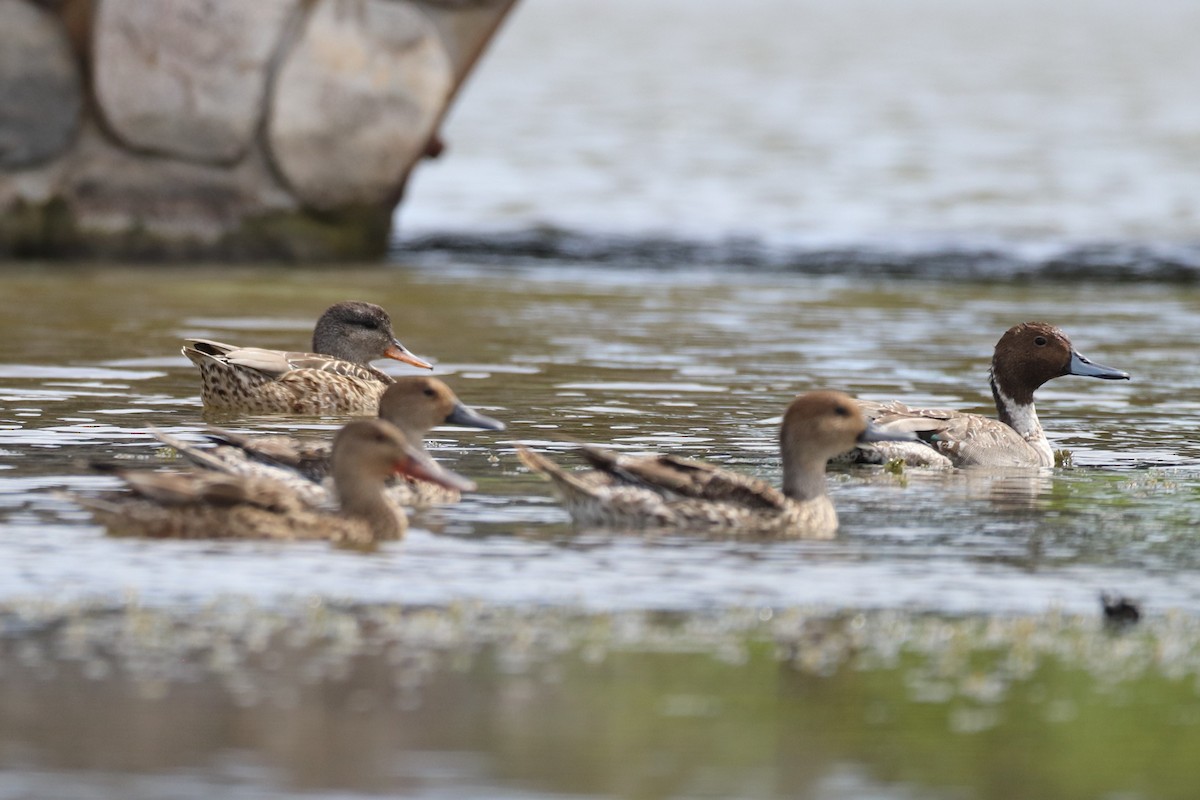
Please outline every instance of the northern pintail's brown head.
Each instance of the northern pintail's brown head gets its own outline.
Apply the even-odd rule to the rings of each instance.
[[[436,378],[424,376],[405,376],[397,379],[381,396],[379,408],[379,417],[390,422],[403,431],[414,444],[435,427],[448,424],[490,430],[504,430],[504,423],[480,413],[462,403],[447,384]]]
[[[1034,392],[1047,381],[1064,375],[1075,375],[1112,380],[1129,380],[1129,373],[1092,362],[1077,352],[1068,337],[1057,327],[1041,322],[1026,322],[1010,328],[997,343],[992,361],[991,378],[998,405],[1002,398],[1015,404],[1025,406],[1032,404]]]
[[[313,342],[313,352],[364,365],[378,359],[389,358],[423,368],[432,369],[432,365],[412,354],[395,336],[390,318],[384,309],[375,304],[357,301],[338,302],[329,307],[319,319],[314,329]]]

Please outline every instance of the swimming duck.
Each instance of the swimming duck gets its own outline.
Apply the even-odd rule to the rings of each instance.
[[[213,449],[203,450],[187,443],[167,442],[185,457],[201,466],[213,467],[209,460],[215,459],[220,462],[219,469],[245,475],[303,476],[311,485],[300,488],[306,498],[315,505],[327,505],[332,496],[332,487],[328,482],[331,465],[329,442],[307,441],[287,436],[251,436],[215,429],[208,437],[219,445]],[[412,447],[428,455],[422,442],[431,429],[441,425],[454,425],[490,430],[504,430],[505,424],[465,405],[443,381],[429,376],[406,376],[396,378],[394,383],[385,390],[379,402],[379,417],[398,427]],[[404,479],[388,487],[388,495],[400,505],[421,507],[458,501],[461,495],[457,490],[425,481]]]
[[[858,401],[865,415],[885,430],[915,432],[921,441],[912,443],[885,442],[855,451],[856,460],[879,461],[899,459],[912,466],[1054,467],[1054,455],[1034,407],[1034,391],[1048,381],[1066,374],[1112,380],[1129,380],[1128,373],[1092,362],[1077,352],[1063,330],[1043,322],[1027,322],[1015,326],[1006,331],[995,347],[989,379],[999,419],[945,409],[911,408],[899,402]]]
[[[443,468],[407,441],[397,428],[382,420],[357,420],[348,424],[334,437],[332,473],[341,512],[333,513],[318,510],[302,500],[289,483],[268,478],[239,476],[215,471],[164,472],[121,469],[110,470],[125,482],[129,491],[96,498],[73,497],[113,533],[158,538],[324,539],[359,545],[402,537],[407,525],[405,514],[384,495],[385,481],[393,474],[402,473],[460,490],[473,488],[471,482]]]
[[[628,457],[585,445],[582,452],[596,471],[568,472],[547,458],[527,448],[518,447],[519,456],[530,469],[551,480],[573,518],[581,524],[640,528],[668,527],[739,534],[831,538],[838,528],[837,513],[826,491],[825,467],[829,458],[858,443],[885,440],[912,440],[912,433],[881,431],[868,422],[850,396],[837,391],[815,391],[797,397],[786,410],[780,432],[780,446],[783,465],[782,491],[761,480],[731,472],[706,463],[669,456]]]
[[[186,339],[182,351],[201,371],[201,399],[206,408],[260,414],[281,413],[302,414],[375,413],[380,395],[394,379],[369,365],[372,360],[389,358],[430,370],[433,366],[409,352],[395,337],[389,316],[379,305],[363,302],[339,302],[328,308],[315,324],[311,354],[231,345],[204,339]]]

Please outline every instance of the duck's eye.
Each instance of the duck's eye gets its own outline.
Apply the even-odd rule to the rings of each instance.
[[[842,417],[846,417],[850,416],[850,409],[843,405],[838,405],[834,407],[834,413],[838,416]]]
[[[423,394],[428,397],[435,397],[437,392],[431,388],[426,388],[423,390]]]
[[[1043,336],[1037,336],[1034,340],[1035,345],[1039,347],[1044,347],[1047,343],[1047,339]]]

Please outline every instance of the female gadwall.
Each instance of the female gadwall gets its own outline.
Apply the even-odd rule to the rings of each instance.
[[[250,347],[239,347],[204,339],[186,339],[182,351],[200,370],[202,380],[201,399],[207,409],[259,414],[281,413],[300,414],[375,413],[380,395],[394,379],[369,365],[372,360],[390,358],[431,370],[433,366],[409,352],[395,337],[389,316],[380,306],[363,302],[340,302],[327,309],[314,327],[312,353],[281,351]]]
[[[208,437],[219,445],[215,448],[203,450],[184,443],[168,441],[180,454],[201,466],[209,466],[212,459],[219,461],[222,469],[234,474],[288,476],[301,475],[312,484],[302,489],[306,498],[316,505],[326,505],[332,495],[329,480],[331,464],[329,443],[325,441],[308,441],[286,436],[251,436],[215,429]],[[379,403],[379,417],[399,428],[411,446],[425,452],[423,440],[432,429],[441,425],[453,425],[490,430],[504,430],[504,424],[465,405],[443,381],[429,376],[398,377],[383,393]],[[396,481],[387,491],[395,502],[405,506],[425,507],[431,505],[457,502],[461,496],[457,490],[429,482],[404,478]]]
[[[581,524],[637,528],[668,527],[752,535],[777,535],[810,538],[832,538],[838,527],[837,513],[826,491],[825,467],[829,458],[861,442],[913,439],[912,434],[883,432],[868,423],[850,396],[836,391],[815,391],[796,398],[785,413],[779,437],[783,468],[782,492],[766,482],[700,462],[666,456],[628,457],[585,446],[583,453],[597,471],[569,472],[543,456],[521,446],[517,451],[527,467],[551,480],[574,519]]]
[[[995,347],[989,379],[999,419],[945,409],[912,408],[895,401],[885,403],[859,401],[864,414],[885,430],[914,432],[921,441],[910,443],[883,443],[854,451],[854,459],[875,462],[897,459],[914,466],[1054,467],[1054,455],[1034,407],[1034,392],[1048,381],[1066,374],[1112,380],[1129,380],[1128,373],[1091,362],[1077,352],[1064,332],[1042,321],[1018,324],[1006,331]]]
[[[165,472],[120,469],[110,470],[125,482],[129,491],[100,497],[73,497],[114,534],[169,538],[324,539],[359,545],[402,537],[407,525],[404,512],[385,496],[385,481],[398,472],[461,490],[473,488],[471,482],[443,468],[405,440],[397,428],[382,420],[357,420],[346,425],[334,439],[332,471],[340,513],[317,510],[303,500],[290,483],[267,478],[238,476],[216,471]]]

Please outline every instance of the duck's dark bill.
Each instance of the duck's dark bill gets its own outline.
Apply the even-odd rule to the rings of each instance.
[[[504,430],[506,426],[503,422],[489,417],[478,412],[459,402],[445,420],[446,424],[490,430]]]
[[[1131,376],[1126,372],[1092,362],[1085,357],[1072,350],[1071,358],[1068,369],[1068,374],[1079,376],[1094,377],[1103,379],[1116,380],[1120,379],[1129,380]]]

